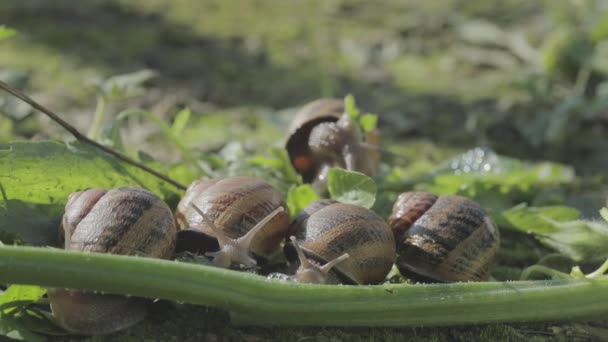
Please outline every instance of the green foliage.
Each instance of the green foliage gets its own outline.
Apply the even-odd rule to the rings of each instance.
[[[377,115],[369,113],[361,114],[361,112],[357,106],[353,95],[350,94],[345,97],[344,102],[345,106],[345,110],[349,115],[353,121],[357,122],[362,131],[366,133],[372,131],[376,128],[378,119]]]
[[[97,85],[104,97],[114,100],[120,100],[140,95],[145,91],[144,84],[150,80],[158,76],[156,71],[145,69],[134,72],[125,74],[115,75],[97,83]]]
[[[374,205],[377,190],[375,182],[369,177],[361,173],[337,168],[330,168],[328,175],[328,188],[331,198],[340,202],[358,205],[366,208],[370,208]]]
[[[488,209],[501,210],[509,208],[515,204],[523,201],[532,202],[540,189],[549,189],[557,186],[571,184],[576,180],[574,171],[570,166],[549,162],[527,162],[499,155],[489,149],[475,148],[444,162],[432,171],[412,179],[406,179],[385,184],[380,184],[380,188],[401,192],[411,189],[433,192],[439,194],[457,194],[476,199]]]
[[[184,130],[189,121],[192,114],[189,108],[184,108],[184,109],[177,113],[173,122],[173,124],[171,127],[172,131],[175,136],[179,136]]]
[[[119,162],[95,149],[76,143],[69,145],[56,142],[16,142],[0,147],[0,232],[15,234],[28,244],[45,245],[57,244],[59,223],[67,197],[71,192],[94,188],[113,188],[123,186],[139,186],[152,191],[169,202],[174,202],[178,194],[175,189],[140,169]]]
[[[303,184],[298,186],[294,186],[290,188],[288,193],[286,202],[289,209],[290,215],[292,218],[294,217],[309,204],[319,199],[318,195],[314,190],[309,184]]]
[[[367,133],[372,131],[376,128],[377,124],[378,118],[376,115],[368,113],[361,115],[360,120],[359,118],[359,123],[363,131]]]
[[[42,288],[37,286],[19,285],[12,285],[6,290],[0,294],[0,316],[9,313],[16,308],[11,307],[7,307],[9,303],[17,301],[24,303],[25,302],[35,302],[39,300],[46,292],[46,290]]]
[[[37,341],[44,341],[45,338],[31,331],[36,330],[36,325],[39,327],[47,327],[48,323],[41,322],[40,318],[36,316],[36,312],[28,310],[28,305],[38,302],[46,292],[46,290],[37,286],[17,285],[11,285],[4,292],[0,291],[0,336],[4,336],[14,340]]]
[[[503,227],[510,227],[524,232],[533,234],[539,241],[577,262],[601,262],[608,258],[608,222],[603,222],[578,219],[580,215],[577,210],[567,207],[560,206],[554,207],[543,207],[537,208],[521,205],[502,212],[498,221],[504,223]]]
[[[16,34],[16,32],[14,29],[7,27],[3,25],[0,25],[0,40],[8,39]]]
[[[81,107],[90,107],[91,96],[82,85],[93,76],[103,79],[97,83],[99,123],[94,125],[91,136],[143,160],[184,184],[202,176],[217,177],[246,174],[266,179],[286,194],[291,215],[316,197],[301,181],[281,149],[267,147],[281,140],[284,116],[269,109],[292,106],[323,94],[356,92],[361,103],[372,104],[381,115],[382,140],[399,139],[399,153],[408,153],[408,161],[391,160],[400,167],[385,165],[374,179],[379,189],[373,209],[386,216],[397,193],[412,189],[464,195],[475,199],[494,214],[506,236],[500,254],[519,260],[515,273],[547,250],[538,251],[533,237],[562,253],[585,259],[604,242],[602,224],[581,220],[576,210],[565,206],[531,207],[548,203],[577,203],[571,198],[596,192],[600,200],[576,205],[584,213],[605,204],[605,188],[581,188],[572,170],[595,186],[605,184],[606,150],[605,108],[608,101],[607,31],[608,21],[601,1],[502,2],[498,5],[476,1],[435,3],[388,1],[380,6],[363,2],[315,2],[277,6],[272,0],[246,4],[234,2],[182,1],[167,5],[159,1],[118,1],[111,6],[98,6],[96,1],[75,8],[70,1],[40,2],[34,5],[0,4],[10,25],[25,33],[6,40],[16,32],[0,25],[2,47],[0,79],[23,89],[33,89],[60,112],[82,114]],[[51,164],[58,151],[29,153],[37,161],[13,170],[11,166],[21,164],[19,157],[7,161],[5,152],[0,150],[0,241],[21,243],[21,232],[40,229],[47,241],[56,227],[68,192],[101,183],[108,186],[136,183],[155,188],[156,181],[122,164],[118,167],[86,148],[77,147]],[[0,98],[0,143],[44,133],[54,137],[56,133],[31,119],[29,106],[15,106],[12,98]],[[158,84],[167,97],[158,99],[159,103],[177,95],[177,104],[166,112],[172,120],[150,114],[125,114],[116,120],[102,120],[124,104],[146,108],[159,92],[147,94],[147,83],[155,74],[147,70],[115,76],[143,60],[159,69]],[[151,122],[159,129],[145,138],[146,149],[161,159],[179,150],[180,162],[166,166],[126,144],[120,132],[141,135],[137,128]],[[436,169],[435,165],[461,148],[480,144],[519,158],[545,158],[570,164],[521,161],[474,149]],[[533,328],[565,340],[589,335],[596,326],[553,326]],[[352,96],[346,96],[346,108],[366,133],[377,125],[377,117],[361,113]],[[360,337],[352,332],[323,330],[297,332],[299,338],[347,339]],[[429,340],[480,339],[482,331],[465,329],[461,333],[430,334]],[[57,14],[71,13],[83,21],[75,38],[71,26],[52,21]],[[432,150],[402,139],[412,136],[429,138]],[[378,340],[392,339],[403,332],[375,331]],[[15,82],[8,72],[20,73],[26,69],[28,83]],[[341,193],[359,193],[362,185],[352,181]],[[529,339],[525,329],[510,328],[515,339]],[[115,25],[106,25],[103,18],[125,12],[123,23],[117,15]],[[240,339],[256,339],[258,332],[238,334]],[[87,171],[92,183],[69,170]],[[43,182],[28,169],[43,169]],[[107,38],[120,34],[126,45]],[[418,329],[410,333],[420,337],[430,331]],[[285,339],[294,339],[293,331],[284,331]],[[311,46],[310,51],[285,46]],[[169,187],[164,190],[170,200],[174,195]],[[51,178],[55,173],[67,173],[67,177]],[[148,147],[160,143],[162,152]],[[511,207],[524,201],[531,206]],[[371,199],[371,192],[364,191],[362,196]]]

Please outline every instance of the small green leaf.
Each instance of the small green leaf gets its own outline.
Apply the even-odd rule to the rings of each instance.
[[[367,114],[362,115],[359,120],[359,124],[362,129],[365,133],[373,131],[376,128],[377,124],[378,117],[376,115],[369,113],[365,113]]]
[[[358,117],[360,115],[359,110],[356,105],[354,96],[352,94],[348,94],[345,98],[344,100],[345,108],[346,113],[348,113],[355,121]]]
[[[178,136],[182,133],[188,122],[191,116],[191,112],[189,108],[185,108],[179,112],[176,116],[173,123],[172,128],[173,133],[177,136]]]
[[[7,290],[0,294],[0,307],[2,307],[9,303],[17,301],[22,302],[36,302],[46,293],[46,289],[44,289],[38,286],[24,285],[10,285]],[[4,313],[3,309],[0,314]]]
[[[46,320],[34,319],[28,310],[25,310],[26,306],[32,303],[39,301],[46,292],[46,289],[37,286],[25,285],[12,285],[5,291],[0,293],[0,336],[6,336],[12,339],[31,341],[45,341],[43,337],[32,332],[32,328],[49,324]]]
[[[563,206],[529,207],[524,204],[519,205],[500,213],[504,223],[518,230],[530,233],[546,234],[554,232],[558,229],[553,223],[547,221],[547,218],[553,221],[562,222],[577,220],[580,216],[580,212],[574,208]]]
[[[600,214],[604,220],[608,221],[608,208],[605,207],[600,210]]]
[[[330,168],[328,175],[328,188],[331,198],[340,202],[358,205],[370,209],[375,202],[377,189],[374,181],[369,177],[359,172],[349,171],[339,168]]]
[[[116,100],[124,99],[139,95],[143,92],[144,83],[154,78],[159,74],[155,70],[144,69],[135,72],[117,75],[110,77],[101,83],[100,87],[103,93],[109,98]]]
[[[549,207],[528,207],[521,205],[505,211],[496,219],[499,223],[507,223],[510,227],[524,232],[533,234],[541,243],[556,250],[577,262],[601,262],[608,258],[608,223],[604,222],[578,219],[581,214],[575,209],[563,206]]]
[[[319,199],[318,195],[316,193],[312,187],[308,184],[304,184],[297,186],[292,186],[289,190],[287,196],[287,205],[289,209],[290,215],[293,218],[310,203]]]
[[[7,27],[3,25],[0,25],[0,40],[6,39],[11,37],[15,35],[16,33],[16,31],[14,29]]]

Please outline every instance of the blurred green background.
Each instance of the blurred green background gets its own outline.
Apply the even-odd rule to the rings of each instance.
[[[444,160],[478,145],[517,159],[557,161],[573,166],[581,181],[573,185],[567,203],[591,215],[606,203],[608,128],[608,1],[592,0],[497,1],[465,0],[419,1],[388,0],[381,2],[350,0],[301,1],[179,0],[1,0],[0,23],[17,33],[0,41],[0,79],[23,90],[96,139],[133,154],[140,150],[160,161],[175,163],[186,157],[175,143],[169,142],[151,116],[173,125],[187,107],[192,113],[178,140],[196,159],[236,141],[250,151],[266,151],[269,146],[281,146],[288,119],[300,105],[319,97],[341,97],[353,93],[360,107],[378,114],[384,148],[405,156],[407,161],[397,158],[392,161],[407,165],[405,176],[416,176],[433,169]],[[605,325],[571,325],[496,326],[460,329],[415,330],[309,331],[282,331],[275,336],[271,330],[224,330],[217,334],[256,341],[269,337],[332,340],[400,340],[413,333],[429,340],[467,340],[484,337],[497,340],[530,339],[557,336],[566,340],[608,338]],[[69,138],[65,131],[7,94],[0,93],[0,143],[26,139]],[[140,334],[159,334],[161,321],[164,339],[180,336],[180,326],[154,315],[150,324],[124,334],[126,341]],[[206,309],[197,308],[176,313],[189,324],[197,325],[189,314],[214,315]],[[141,108],[151,115],[119,115],[128,108]],[[214,331],[196,336],[218,339]],[[552,203],[551,199],[543,198],[539,203]]]
[[[170,122],[180,108],[187,106],[198,114],[226,113],[200,126],[235,125],[243,140],[250,127],[259,130],[257,117],[267,115],[275,119],[277,111],[298,106],[316,97],[355,95],[360,106],[380,115],[385,141],[422,138],[445,147],[487,146],[503,154],[526,158],[544,158],[575,164],[579,173],[594,173],[605,169],[607,162],[602,153],[606,144],[608,85],[605,81],[608,70],[608,5],[606,1],[455,1],[385,1],[381,4],[344,0],[283,2],[279,1],[107,0],[70,1],[4,0],[0,3],[0,22],[18,31],[15,36],[1,42],[0,77],[34,94],[38,100],[70,118],[81,130],[88,131],[100,91],[98,85],[112,76],[148,69],[158,72],[137,95],[110,101],[110,114],[134,106],[144,108]],[[1,140],[58,134],[59,130],[26,113],[26,108],[2,95]],[[195,124],[188,133],[189,143],[200,148],[214,148],[235,136],[218,136],[217,129],[207,130]],[[152,142],[155,129],[133,123],[125,126],[133,143]],[[279,130],[264,133],[249,141],[268,143],[281,138]]]

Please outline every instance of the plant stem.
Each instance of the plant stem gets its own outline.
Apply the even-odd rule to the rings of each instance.
[[[397,284],[370,286],[316,285],[271,281],[256,275],[192,264],[145,258],[66,251],[43,248],[5,246],[0,248],[0,283],[34,284],[44,286],[81,288],[109,293],[119,293],[151,298],[158,298],[223,308],[232,312],[233,319],[237,324],[258,325],[391,326],[403,326],[473,324],[492,322],[574,319],[579,318],[603,318],[608,312],[608,277],[604,276],[594,280],[568,279],[544,281],[529,281],[411,285]]]
[[[0,88],[11,94],[46,115],[73,135],[76,139],[103,151],[127,163],[135,166],[149,173],[162,180],[171,184],[181,190],[185,190],[186,186],[151,168],[125,155],[99,143],[97,141],[90,139],[81,133],[73,126],[68,123],[55,113],[32,99],[28,96],[5,83],[0,80]]]
[[[106,114],[106,98],[102,95],[97,95],[97,102],[93,120],[93,122],[91,125],[87,134],[87,137],[93,140],[97,140],[102,129],[105,120]]]

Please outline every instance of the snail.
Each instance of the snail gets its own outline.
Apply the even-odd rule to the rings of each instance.
[[[490,269],[499,248],[500,240],[498,229],[493,221],[481,207],[473,201],[460,196],[439,196],[425,192],[407,192],[399,195],[388,221],[397,242],[397,266],[402,274],[415,280],[447,282],[488,280],[490,273]]]
[[[213,258],[212,264],[216,266],[226,268],[233,264],[240,264],[246,267],[253,267],[258,263],[250,254],[262,259],[267,259],[277,250],[281,242],[285,239],[289,225],[289,215],[285,210],[286,204],[281,194],[269,184],[253,177],[233,177],[222,179],[196,180],[188,188],[185,195],[178,204],[176,218],[178,224],[183,230],[178,233],[179,245],[178,249],[191,250],[194,243],[194,250],[202,251]]]
[[[295,116],[290,126],[285,146],[295,170],[302,175],[304,182],[313,184],[313,188],[320,193],[325,192],[327,173],[330,167],[339,167],[364,173],[371,177],[374,173],[378,160],[377,150],[368,147],[378,143],[377,131],[372,131],[366,136],[371,144],[364,141],[362,132],[359,126],[344,109],[344,105],[342,101],[335,99],[319,99],[305,105]]]
[[[68,199],[60,228],[63,232],[66,250],[71,250],[162,258],[169,258],[172,254],[175,245],[176,228],[172,212],[165,202],[149,191],[133,187],[124,187],[112,190],[94,189],[72,193]],[[117,331],[132,325],[143,319],[146,313],[146,302],[139,298],[129,298],[118,295],[105,295],[69,289],[48,289],[48,295],[52,312],[58,324],[68,331],[81,334],[103,334]]]
[[[386,222],[371,210],[354,205],[339,203],[332,200],[320,200],[312,203],[296,216],[290,227],[290,232],[293,236],[291,244],[287,244],[285,249],[287,258],[294,263],[297,254],[300,260],[299,268],[294,277],[297,281],[321,283],[366,284],[376,284],[382,282],[390,270],[396,258],[395,243],[392,233]]]

